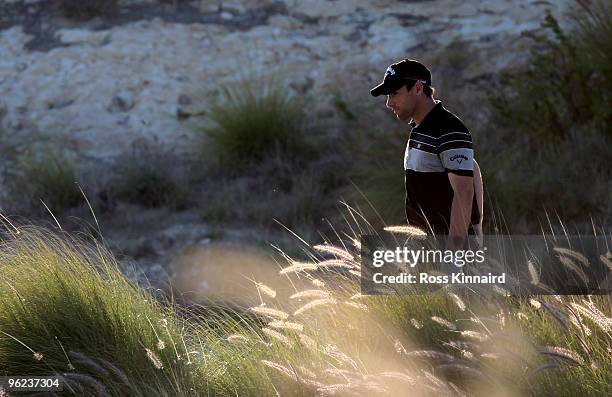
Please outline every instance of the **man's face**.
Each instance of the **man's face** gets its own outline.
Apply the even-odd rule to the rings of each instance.
[[[415,85],[409,91],[405,85],[403,87],[388,95],[386,105],[388,108],[392,109],[398,119],[402,121],[406,121],[411,119],[415,111],[417,98],[415,92]]]

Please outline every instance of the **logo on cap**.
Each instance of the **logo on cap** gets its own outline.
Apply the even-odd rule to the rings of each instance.
[[[385,76],[390,75],[395,75],[396,72],[395,71],[391,66],[389,66],[386,71]]]

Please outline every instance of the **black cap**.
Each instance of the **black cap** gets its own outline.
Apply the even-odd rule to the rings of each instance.
[[[370,92],[372,96],[388,95],[396,91],[406,84],[410,81],[420,81],[427,86],[431,86],[431,72],[427,67],[418,61],[405,59],[389,66],[386,71],[382,83],[372,89]]]

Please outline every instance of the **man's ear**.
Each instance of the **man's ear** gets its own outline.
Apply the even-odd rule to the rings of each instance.
[[[423,92],[423,84],[419,81],[418,80],[415,84],[415,94],[417,95],[421,95]]]

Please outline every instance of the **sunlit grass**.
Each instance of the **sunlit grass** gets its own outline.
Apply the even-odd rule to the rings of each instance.
[[[68,235],[27,227],[6,230],[0,248],[0,361],[1,374],[60,375],[76,395],[90,395],[102,390],[111,395],[169,395],[265,396],[366,395],[442,395],[446,394],[499,395],[604,395],[610,393],[611,306],[609,297],[535,297],[531,299],[496,296],[484,300],[475,294],[441,290],[430,295],[364,296],[359,293],[360,245],[354,238],[369,226],[356,223],[351,227],[357,234],[338,241],[308,247],[307,259],[294,260],[287,256],[275,279],[254,280],[260,303],[245,309],[209,302],[197,309],[187,310],[128,281],[119,270],[114,258],[99,244],[86,243]],[[290,284],[288,290],[275,287]]]

